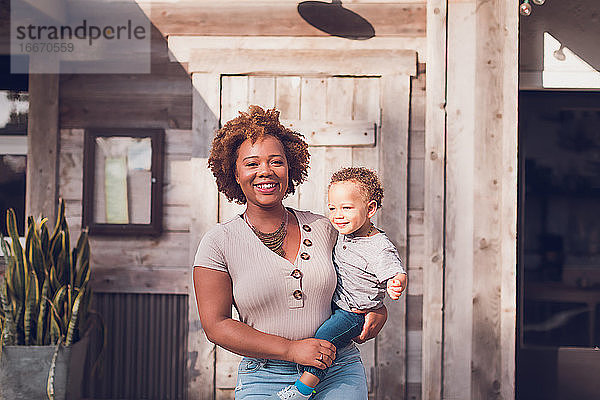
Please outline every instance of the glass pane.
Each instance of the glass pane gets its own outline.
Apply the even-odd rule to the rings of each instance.
[[[3,235],[7,235],[6,220],[6,210],[10,208],[14,209],[17,217],[17,228],[20,236],[24,236],[25,216],[25,196],[26,162],[27,147],[26,143],[28,108],[28,93],[21,91],[0,90],[0,229]]]
[[[550,108],[540,107],[527,114],[528,124],[521,131],[524,137],[525,169],[524,239],[523,264],[523,342],[528,345],[593,347],[600,345],[596,310],[600,304],[600,135],[597,130],[600,125],[600,110],[585,108],[580,109],[563,107]]]
[[[152,178],[151,167],[152,147],[150,138],[118,137],[96,137],[95,143],[94,212],[94,222],[102,224],[151,224],[151,198]]]
[[[18,231],[20,236],[24,236],[25,214],[26,164],[26,155],[4,155],[0,154],[0,223],[2,230],[2,234],[8,236],[6,225],[6,210],[10,208],[14,209],[16,214]]]
[[[27,92],[0,90],[0,135],[26,135],[27,131],[27,125],[28,109],[29,105]]]

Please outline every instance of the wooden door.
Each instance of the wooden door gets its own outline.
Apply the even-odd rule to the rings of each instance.
[[[206,163],[214,130],[252,103],[268,108],[274,106],[280,110],[283,124],[304,134],[310,147],[311,158],[308,180],[284,201],[286,205],[323,214],[326,210],[326,190],[331,173],[345,166],[364,166],[377,171],[385,187],[384,207],[378,212],[376,222],[396,245],[406,263],[407,211],[407,161],[410,76],[415,74],[415,52],[403,50],[319,50],[280,49],[274,59],[271,50],[235,49],[199,49],[191,51],[189,68],[194,86],[192,167],[193,185],[190,202],[192,216],[190,227],[192,247],[196,248],[198,239],[217,222],[226,220],[243,211],[243,207],[230,203],[218,192]],[[369,382],[370,399],[404,399],[406,379],[406,349],[405,302],[403,298],[396,302],[388,302],[388,322],[377,338],[360,347]],[[200,398],[233,399],[239,357],[209,343],[202,334],[192,293],[190,297],[190,331],[188,343],[189,395]]]
[[[327,215],[327,186],[332,173],[343,167],[362,166],[378,171],[380,163],[380,145],[376,138],[381,126],[381,77],[363,76],[331,76],[327,77],[234,75],[221,77],[221,125],[238,115],[238,111],[246,111],[249,105],[254,104],[267,108],[275,107],[280,110],[282,123],[303,134],[308,142],[311,156],[308,180],[298,187],[295,194],[285,199],[284,203],[288,206]],[[221,348],[216,349],[216,399],[232,399],[236,381],[236,372],[240,357]],[[359,346],[367,374],[370,392],[374,394],[377,341],[373,340]],[[228,202],[223,194],[219,194],[219,221],[225,221],[243,212],[244,206]]]

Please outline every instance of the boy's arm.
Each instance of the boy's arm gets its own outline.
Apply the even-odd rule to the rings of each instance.
[[[387,292],[391,299],[395,300],[399,299],[403,292],[407,286],[407,273],[398,273],[392,278],[387,281]]]

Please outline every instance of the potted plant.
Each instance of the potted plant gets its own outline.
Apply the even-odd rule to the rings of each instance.
[[[82,230],[75,248],[70,249],[69,229],[65,216],[65,205],[62,198],[59,203],[59,213],[53,232],[49,231],[46,218],[37,221],[31,216],[27,218],[27,227],[24,248],[19,240],[14,209],[7,210],[7,225],[10,243],[4,237],[0,238],[6,264],[6,271],[0,285],[0,399],[43,399],[46,395],[50,399],[80,398],[87,342],[84,335],[92,320],[93,312],[89,309],[93,292],[89,286],[90,272],[90,251],[87,230]]]

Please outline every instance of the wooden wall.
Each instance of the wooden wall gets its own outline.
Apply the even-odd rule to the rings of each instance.
[[[211,2],[196,2],[193,7],[188,2],[170,2],[164,5],[154,4],[150,15],[155,26],[152,39],[152,73],[148,75],[64,75],[60,77],[60,139],[59,194],[67,200],[67,214],[75,236],[81,224],[83,153],[83,137],[85,128],[120,127],[158,127],[166,130],[166,147],[164,211],[165,232],[158,238],[125,238],[91,237],[94,288],[99,292],[187,294],[189,290],[191,255],[199,238],[190,232],[190,222],[200,210],[190,209],[190,199],[198,189],[192,174],[192,109],[193,87],[186,62],[176,62],[173,53],[186,50],[195,35],[212,38],[215,42],[226,36],[239,35],[239,42],[258,40],[271,44],[288,38],[320,38],[326,42],[339,41],[340,48],[366,46],[370,43],[326,37],[297,16],[296,3],[284,1],[280,6],[269,0],[252,5],[227,0],[217,5]],[[424,230],[423,226],[424,188],[425,76],[424,71],[425,1],[349,1],[348,8],[368,17],[375,29],[374,46],[402,50],[409,49],[418,51],[419,73],[411,82],[408,166],[408,215],[407,260],[409,275],[409,287],[406,299],[406,336],[405,340],[406,352],[406,398],[399,393],[397,398],[421,399],[421,345],[422,331]],[[188,354],[200,363],[190,370],[191,377],[207,373],[212,366],[202,361],[205,354]],[[265,25],[257,16],[267,9],[281,23]],[[190,326],[189,335],[203,335],[198,326]],[[393,332],[395,322],[391,318],[386,329]],[[394,385],[394,371],[389,371],[389,384]],[[172,50],[167,43],[178,45]],[[199,18],[205,14],[211,18]]]

